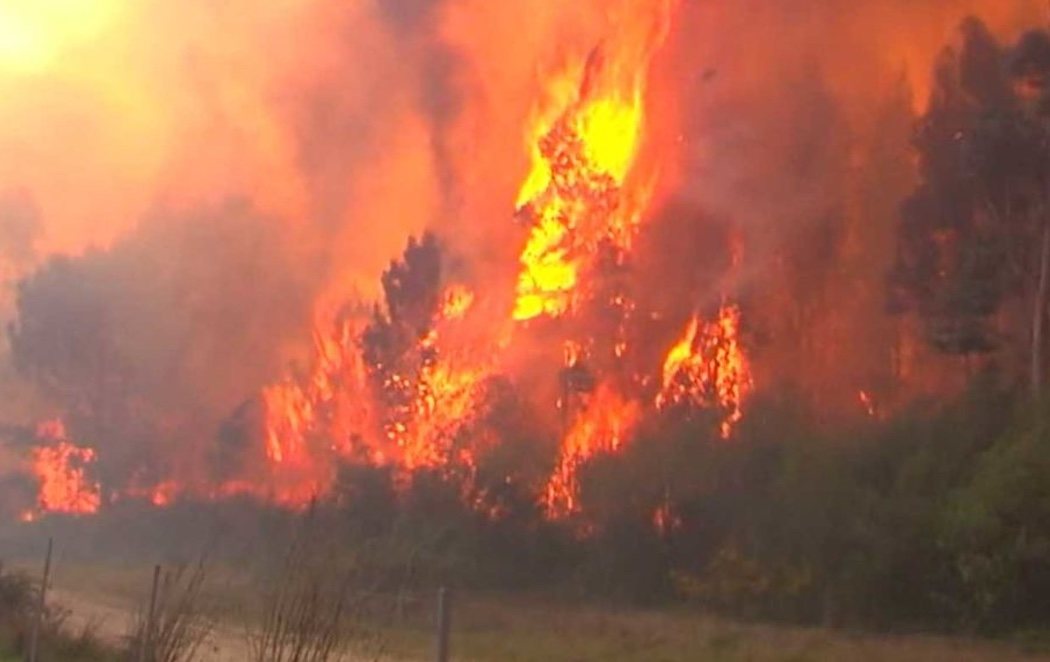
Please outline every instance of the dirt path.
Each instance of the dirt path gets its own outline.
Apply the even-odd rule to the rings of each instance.
[[[137,606],[116,595],[105,595],[90,591],[55,588],[49,592],[49,602],[68,610],[67,628],[74,633],[89,629],[104,642],[115,645],[123,645],[132,629]],[[250,656],[247,634],[243,627],[236,623],[220,622],[214,629],[197,652],[194,662],[249,662]],[[380,658],[382,662],[405,662],[404,658],[384,656]],[[339,659],[349,662],[362,659],[352,652]],[[375,660],[374,656],[368,656],[367,660]]]
[[[104,641],[114,644],[121,644],[130,632],[134,617],[134,608],[117,600],[68,590],[56,589],[51,592],[52,601],[71,611],[67,623],[74,633],[90,627]],[[249,653],[244,634],[233,628],[221,626],[213,631],[198,653],[199,662],[246,662]]]

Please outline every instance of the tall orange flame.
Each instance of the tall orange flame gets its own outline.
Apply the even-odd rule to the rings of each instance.
[[[382,391],[397,395],[397,405],[389,406],[380,417],[373,402],[361,342],[361,329],[347,319],[334,325],[319,324],[315,336],[315,352],[311,371],[305,379],[288,379],[263,391],[264,421],[263,439],[269,474],[267,490],[277,490],[276,499],[290,505],[303,505],[331,484],[339,460],[358,460],[408,471],[441,466],[452,460],[472,464],[468,449],[456,447],[458,432],[471,421],[481,396],[485,369],[463,358],[445,354],[439,344],[446,325],[462,322],[473,304],[474,292],[458,284],[445,290],[434,326],[418,343],[419,365],[409,374],[390,373],[381,384]],[[237,484],[230,489],[259,493],[259,489]]]

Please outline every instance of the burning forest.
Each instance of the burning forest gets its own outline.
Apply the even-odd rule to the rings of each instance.
[[[282,506],[301,507],[328,492],[341,462],[391,466],[405,481],[417,470],[439,470],[460,484],[466,498],[485,502],[472,478],[487,447],[500,444],[501,430],[484,420],[494,405],[496,382],[515,383],[524,372],[544,397],[529,398],[557,443],[552,469],[538,497],[552,518],[576,512],[576,470],[592,456],[614,452],[630,442],[637,426],[670,410],[712,412],[724,439],[729,439],[753,385],[736,303],[713,307],[698,297],[682,338],[656,357],[649,339],[667,312],[642,301],[634,251],[659,191],[659,168],[642,156],[655,100],[648,81],[653,58],[666,42],[675,10],[673,2],[625,3],[624,15],[601,41],[543,72],[540,95],[529,111],[524,133],[530,165],[504,222],[517,225],[521,245],[515,279],[504,292],[451,274],[452,248],[434,232],[408,237],[406,249],[382,274],[382,296],[370,312],[363,301],[315,313],[312,350],[300,365],[249,397],[240,415],[222,423],[243,446],[217,449],[230,455],[231,467],[220,475],[182,475],[181,467],[153,467],[146,448],[141,466],[105,481],[104,492],[83,477],[102,451],[74,446],[62,436],[61,447],[35,449],[34,473],[42,483],[37,503],[22,514],[27,519],[50,512],[91,513],[104,502],[143,497],[158,505],[179,498],[212,498],[245,493]],[[53,262],[21,286],[18,303],[21,316],[12,328],[12,352],[35,368],[62,370],[80,357],[29,357],[33,351],[49,351],[39,325],[62,324],[38,310],[36,319],[28,308],[51,291],[42,279],[63,269]],[[87,402],[83,411],[66,413],[76,427],[107,435],[102,411],[110,402]],[[102,386],[85,398],[108,399]]]
[[[1014,402],[1041,402],[1047,363],[1047,103],[1050,48],[1043,3],[1026,1],[863,2],[848,13],[821,2],[638,0],[504,3],[290,0],[226,11],[198,1],[180,9],[110,0],[51,10],[0,6],[0,222],[7,343],[4,347],[0,519],[29,526],[53,517],[90,521],[132,503],[158,514],[177,506],[243,502],[294,513],[323,502],[355,508],[347,477],[370,471],[386,477],[394,504],[411,504],[420,485],[439,484],[477,526],[560,532],[575,545],[624,548],[625,540],[651,540],[663,567],[659,588],[724,606],[745,600],[710,573],[731,573],[738,586],[814,610],[830,588],[817,571],[852,573],[836,555],[865,547],[815,523],[804,535],[754,503],[835,509],[837,498],[805,492],[815,468],[872,454],[871,467],[893,464],[906,425],[925,441],[981,388]],[[987,445],[974,440],[958,465],[977,463]]]

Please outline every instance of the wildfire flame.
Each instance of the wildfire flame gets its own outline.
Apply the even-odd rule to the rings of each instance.
[[[470,421],[481,396],[485,369],[447,356],[440,345],[441,329],[464,319],[474,301],[473,291],[458,285],[446,289],[434,328],[418,341],[416,353],[420,358],[415,372],[390,373],[380,385],[388,405],[381,415],[369,395],[368,368],[362,353],[362,329],[346,319],[332,326],[329,334],[316,330],[313,367],[307,379],[290,379],[264,390],[264,443],[272,482],[281,487],[278,500],[291,504],[303,504],[331,484],[336,460],[359,461],[392,466],[404,472],[446,465],[453,457],[470,464],[469,449],[454,448],[458,431]]]
[[[532,165],[517,198],[518,213],[532,222],[522,254],[513,317],[517,321],[571,316],[592,293],[585,288],[604,257],[619,265],[626,261],[652,190],[634,169],[644,135],[647,77],[650,58],[665,36],[669,4],[663,4],[649,16],[655,23],[637,34],[622,35],[622,40],[606,42],[550,80],[549,102],[535,117],[528,135]],[[584,342],[566,341],[563,394],[560,400],[565,428],[556,467],[546,486],[544,501],[550,516],[559,517],[578,512],[578,469],[596,454],[617,451],[629,438],[642,413],[640,404],[625,396],[611,381],[601,382],[582,362]],[[627,313],[635,307],[622,293],[616,293],[611,307],[619,317],[610,352],[619,361],[629,349],[622,332]],[[646,25],[646,20],[633,17],[636,25]],[[649,3],[650,11],[660,3]]]
[[[754,386],[749,362],[740,342],[740,310],[735,306],[723,306],[716,321],[706,323],[696,316],[690,321],[684,335],[667,353],[663,367],[662,388],[655,403],[662,409],[685,403],[700,406],[716,406],[726,414],[719,428],[723,438],[729,438],[734,427],[743,417],[743,404]]]
[[[350,462],[389,467],[399,479],[427,469],[461,477],[475,475],[481,453],[491,438],[481,418],[492,379],[542,339],[564,344],[564,364],[543,366],[561,378],[559,445],[551,474],[536,497],[553,519],[580,513],[580,468],[600,455],[620,452],[632,439],[645,415],[674,407],[716,409],[722,415],[721,436],[730,437],[754,384],[740,337],[740,309],[724,305],[714,322],[694,317],[665,358],[655,401],[646,389],[651,376],[636,374],[639,343],[632,331],[644,313],[653,313],[617,275],[628,272],[634,244],[653,196],[656,174],[643,157],[650,100],[647,79],[652,57],[667,35],[672,2],[668,0],[625,0],[626,15],[612,21],[612,33],[592,50],[561,54],[563,63],[546,80],[525,131],[530,164],[515,201],[517,217],[526,224],[513,285],[513,307],[495,320],[482,317],[492,301],[508,301],[445,279],[436,242],[410,243],[404,262],[394,262],[381,280],[387,298],[371,314],[320,314],[315,322],[310,363],[261,390],[249,420],[256,444],[233,476],[192,488],[166,476],[152,476],[148,486],[109,493],[139,497],[161,507],[194,490],[211,499],[243,494],[286,506],[300,507],[332,488],[339,463]],[[84,466],[95,461],[94,450],[71,445],[62,429],[34,451],[35,472],[41,480],[41,511],[94,512],[100,506],[100,487],[86,478]],[[657,527],[671,531],[676,517],[669,507],[654,514]],[[740,265],[740,239],[732,245],[733,267]],[[464,485],[464,496],[485,507]],[[546,317],[546,324],[525,324]]]
[[[447,320],[460,320],[464,318],[473,305],[475,298],[474,293],[464,286],[452,286],[445,293],[442,311],[442,317]]]
[[[641,416],[641,408],[638,403],[626,400],[610,386],[602,385],[591,395],[585,396],[578,414],[572,421],[563,441],[556,467],[546,486],[544,500],[548,513],[555,517],[562,517],[579,512],[579,499],[578,470],[586,461],[599,454],[616,452],[627,442]]]
[[[672,534],[682,526],[682,519],[680,515],[676,513],[670,502],[666,500],[659,507],[654,510],[652,517],[652,523],[654,528],[660,535],[665,537]]]
[[[531,219],[532,226],[520,259],[521,267],[513,316],[519,322],[542,316],[558,317],[572,310],[576,288],[602,243],[621,251],[628,251],[641,213],[649,199],[647,186],[625,193],[624,186],[636,160],[643,133],[647,68],[652,54],[667,32],[663,23],[669,8],[665,6],[656,16],[660,28],[648,30],[640,47],[628,38],[617,44],[621,51],[607,44],[593,50],[582,66],[578,63],[552,78],[549,86],[552,103],[536,115],[527,139],[533,163],[516,200],[519,213]]]
[[[413,387],[414,395],[398,421],[388,426],[387,435],[400,452],[400,464],[404,469],[413,470],[418,468],[443,466],[452,459],[456,434],[472,416],[480,396],[479,387],[481,376],[476,370],[459,369],[444,361],[440,361],[425,367]]]
[[[35,447],[32,452],[32,472],[39,482],[39,487],[37,507],[40,513],[56,513],[76,515],[97,513],[101,503],[101,489],[99,483],[90,479],[85,469],[97,459],[94,449],[79,446],[69,441],[64,424],[61,420],[45,421],[38,425],[37,438],[45,444]],[[22,516],[25,521],[35,519],[36,514],[31,512]]]
[[[275,490],[278,502],[303,505],[327,487],[333,477],[331,457],[335,455],[349,455],[356,450],[353,444],[357,432],[369,425],[370,410],[360,394],[365,392],[365,371],[359,352],[357,328],[346,319],[326,325],[319,324],[314,336],[314,356],[309,374],[303,379],[289,378],[265,389],[262,394],[265,456],[269,463],[265,479],[259,481],[266,489]],[[260,488],[250,484],[232,484],[225,487],[227,491],[258,493]],[[326,334],[319,329],[326,327],[331,330]]]
[[[858,393],[858,401],[867,415],[873,418],[877,418],[879,414],[878,406],[873,396],[867,390],[860,390]]]

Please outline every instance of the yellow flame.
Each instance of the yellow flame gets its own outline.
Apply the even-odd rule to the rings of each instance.
[[[607,98],[599,100],[587,106],[582,113],[578,129],[584,143],[587,157],[600,170],[608,173],[618,182],[622,183],[627,175],[638,149],[643,110],[640,91],[636,89],[631,99]]]
[[[449,288],[444,292],[441,317],[446,320],[458,320],[464,318],[476,299],[473,292],[464,286],[457,285]]]
[[[625,30],[618,40],[605,43],[580,60],[571,63],[548,81],[544,104],[534,115],[526,138],[532,163],[517,197],[517,208],[528,212],[532,226],[520,258],[521,268],[513,317],[521,322],[541,316],[558,317],[570,311],[581,276],[602,241],[611,242],[618,248],[628,250],[640,211],[649,199],[644,183],[629,192],[624,190],[639,153],[645,120],[645,95],[647,68],[653,52],[664,40],[670,4],[645,1],[640,12],[624,21]]]

